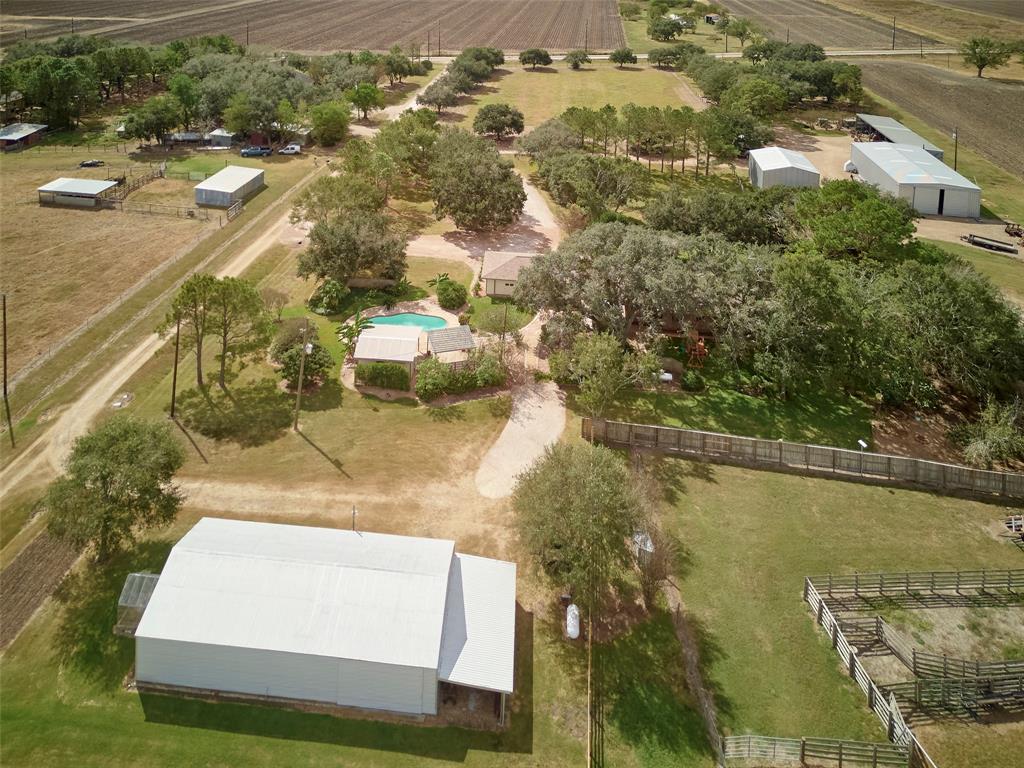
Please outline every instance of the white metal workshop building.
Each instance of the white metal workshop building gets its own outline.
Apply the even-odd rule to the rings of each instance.
[[[820,174],[817,168],[801,153],[780,147],[773,146],[750,150],[748,154],[748,168],[750,181],[755,188],[767,188],[777,186],[816,188],[820,186]]]
[[[195,186],[195,200],[197,205],[228,208],[236,202],[243,201],[264,187],[264,170],[242,166],[228,166]]]
[[[419,715],[437,713],[441,682],[497,693],[504,713],[505,695],[513,691],[516,568],[513,563],[455,553],[452,541],[323,528],[203,518],[173,547],[135,630],[137,683],[189,690],[213,691],[309,701]]]
[[[976,218],[980,217],[981,199],[981,188],[946,165],[922,147],[880,142],[876,143],[853,143],[851,151],[851,160],[862,180],[875,185],[883,191],[906,200],[921,214],[953,217]]]

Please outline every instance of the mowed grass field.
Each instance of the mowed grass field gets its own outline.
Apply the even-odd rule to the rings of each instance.
[[[36,188],[61,176],[103,179],[131,168],[137,173],[149,170],[119,153],[100,153],[108,165],[104,168],[78,169],[78,162],[86,158],[81,150],[47,148],[0,157],[0,216],[4,222],[0,234],[1,267],[0,284],[8,299],[10,373],[14,374],[33,358],[50,348],[154,269],[174,257],[209,232],[211,224],[197,220],[105,210],[85,210],[37,205]],[[160,180],[151,188],[137,190],[143,200],[180,205],[191,205],[191,190]]]
[[[646,106],[680,105],[685,102],[678,92],[687,85],[674,73],[647,67],[646,63],[619,68],[607,61],[596,61],[575,72],[561,61],[549,67],[523,68],[517,62],[507,61],[503,68],[497,70],[494,76],[466,98],[464,103],[447,114],[447,119],[469,129],[479,108],[489,103],[506,103],[514,105],[523,112],[527,130],[561,113],[570,106],[587,106],[595,108],[608,104],[617,107],[630,103]]]
[[[656,465],[667,486],[671,524],[682,546],[679,574],[682,597],[693,617],[702,643],[703,661],[718,704],[722,725],[728,732],[797,737],[805,735],[885,742],[885,730],[868,708],[864,697],[843,670],[824,633],[817,628],[801,594],[804,576],[833,573],[1021,567],[1021,553],[1008,540],[997,538],[998,524],[1009,508],[931,494],[667,459]],[[942,727],[943,739],[924,742],[940,766],[979,766],[1011,768],[1019,755],[999,733],[999,728],[970,727],[963,731]]]
[[[682,34],[675,42],[665,42],[654,40],[648,36],[647,31],[648,22],[646,13],[650,3],[642,2],[638,3],[643,10],[643,15],[640,19],[632,20],[623,19],[622,23],[626,39],[626,44],[636,53],[647,53],[656,48],[669,46],[676,42],[688,42],[701,46],[709,53],[724,52],[726,48],[725,38],[715,30],[713,25],[709,25],[700,20],[693,31]],[[739,42],[731,37],[729,43],[729,51],[740,50]]]

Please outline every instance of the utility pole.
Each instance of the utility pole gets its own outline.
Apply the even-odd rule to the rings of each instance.
[[[896,18],[894,15],[893,19],[892,38],[892,50],[895,50],[896,44],[896,30],[897,32],[896,23]]]
[[[786,43],[789,44],[790,42],[790,29],[791,28],[787,27],[787,36]]]
[[[176,386],[178,370],[179,356],[180,328],[180,313],[176,317],[175,346],[172,379],[172,388],[170,412],[170,418],[173,420],[176,414]]]
[[[441,39],[441,25],[439,20],[438,22],[438,30],[437,34],[438,44],[437,49],[438,53],[437,54],[439,57],[442,56]]]
[[[3,343],[2,342],[3,365],[3,397],[6,417],[8,425],[9,437],[12,449],[16,447],[8,394],[8,375],[7,332],[6,294],[2,294],[2,301]]]
[[[308,331],[308,318],[304,318],[304,324],[302,332],[302,347],[300,361],[295,410],[293,422],[293,430],[298,432],[298,427],[304,372],[304,365],[306,357],[310,350],[311,345],[306,342]]]
[[[250,47],[249,46],[249,23],[250,22],[246,21],[246,48]]]
[[[585,39],[584,52],[587,54],[589,46],[589,18],[585,22]]]
[[[352,531],[356,531],[356,518],[357,512],[356,507],[353,503],[352,508],[352,520],[351,527]]]
[[[953,135],[954,141],[954,171],[958,170],[957,169],[958,153],[958,127],[954,127]]]

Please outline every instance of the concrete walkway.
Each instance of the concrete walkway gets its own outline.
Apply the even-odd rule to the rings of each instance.
[[[513,394],[512,413],[503,431],[482,459],[475,477],[476,488],[483,497],[495,499],[511,495],[517,476],[541,456],[547,446],[557,442],[565,428],[566,417],[563,394],[553,382],[537,382],[533,381],[516,389]]]

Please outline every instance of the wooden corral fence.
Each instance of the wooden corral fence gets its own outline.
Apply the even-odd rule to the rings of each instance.
[[[227,220],[230,221],[242,213],[244,206],[241,200],[235,202],[227,209],[226,214]]]
[[[103,200],[104,207],[130,212],[157,215],[174,216],[178,218],[186,218],[206,221],[210,219],[210,213],[208,209],[188,206],[177,206],[154,203],[141,203],[122,200]]]
[[[922,709],[932,711],[960,712],[965,711],[976,717],[987,706],[1024,701],[1024,671],[1013,674],[992,675],[982,677],[920,678],[910,681],[881,686],[883,692]]]
[[[1024,569],[1008,569],[1004,570],[939,571],[883,573],[858,573],[846,575],[836,575],[830,574],[806,577],[805,583],[812,585],[819,594],[830,596],[858,596],[913,595],[930,592],[959,592],[963,590],[1006,590],[1012,592],[1024,589]]]
[[[585,418],[581,421],[583,438],[608,445],[653,449],[670,453],[701,457],[710,461],[797,472],[803,474],[863,479],[885,484],[926,488],[946,493],[964,492],[979,495],[1024,498],[1024,473],[990,471],[912,458],[829,447],[653,425]]]
[[[165,178],[189,181],[203,181],[214,174],[201,171],[175,171],[165,170],[163,174]]]
[[[722,749],[726,765],[752,760],[776,763],[789,763],[802,766],[813,760],[815,764],[834,764],[841,767],[868,766],[879,768],[892,766],[905,767],[909,765],[909,751],[906,746],[888,743],[874,743],[805,737],[798,739],[748,735],[722,737]]]
[[[163,177],[163,171],[158,168],[146,172],[138,176],[110,178],[107,180],[117,180],[119,184],[101,195],[106,200],[113,200],[122,201],[131,193],[156,179]]]
[[[909,767],[914,768],[939,768],[927,753],[903,717],[896,699],[892,694],[887,695],[872,679],[858,657],[855,647],[847,639],[841,627],[841,622],[833,613],[811,579],[805,578],[804,599],[810,605],[817,624],[825,629],[833,647],[839,655],[850,676],[866,696],[869,706],[886,728],[887,736],[893,744],[906,747],[909,753]]]

